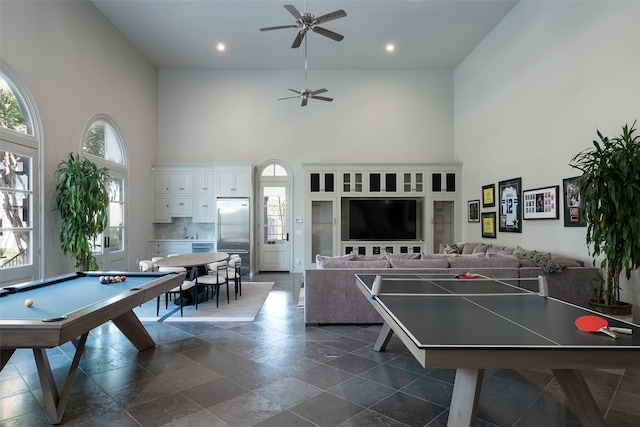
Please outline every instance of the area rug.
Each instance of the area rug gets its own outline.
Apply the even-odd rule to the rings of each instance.
[[[194,306],[183,306],[184,316],[180,317],[180,308],[169,300],[169,306],[166,310],[164,296],[161,296],[159,316],[156,316],[156,298],[133,310],[140,320],[146,322],[192,322],[196,321],[209,322],[253,321],[266,300],[275,282],[242,282],[242,295],[235,301],[232,286],[230,286],[231,296],[228,304],[224,287],[220,296],[219,307],[216,307],[215,300],[199,303],[197,311]]]

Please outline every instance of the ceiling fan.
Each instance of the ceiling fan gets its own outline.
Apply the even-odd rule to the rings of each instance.
[[[288,25],[260,28],[260,31],[266,31],[290,28],[301,28],[296,37],[291,47],[296,49],[300,46],[305,35],[310,30],[315,32],[338,42],[343,40],[344,36],[316,25],[347,16],[346,12],[342,9],[317,17],[306,11],[306,0],[304,1],[304,13],[299,12],[295,6],[291,5],[283,5],[296,19],[296,25]]]
[[[301,106],[302,107],[306,106],[309,99],[316,99],[329,102],[333,101],[333,98],[326,97],[317,95],[324,93],[329,91],[324,88],[316,90],[311,90],[307,88],[307,42],[305,39],[305,55],[304,62],[305,84],[305,88],[300,91],[293,89],[287,89],[290,91],[297,93],[298,95],[290,97],[280,98],[278,100],[301,98],[302,99]]]

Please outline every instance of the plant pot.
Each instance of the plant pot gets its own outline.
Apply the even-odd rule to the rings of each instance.
[[[615,305],[608,305],[601,302],[596,301],[594,298],[589,301],[589,308],[597,312],[617,318],[624,321],[633,322],[632,309],[632,304],[625,302],[620,302]]]

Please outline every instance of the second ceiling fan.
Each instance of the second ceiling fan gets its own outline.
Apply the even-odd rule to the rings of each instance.
[[[305,10],[301,13],[294,5],[283,5],[296,19],[296,25],[288,25],[260,28],[260,31],[266,31],[290,28],[301,28],[297,34],[291,47],[298,48],[301,44],[306,34],[309,30],[339,42],[345,37],[342,35],[316,25],[347,16],[345,11],[340,9],[330,13],[317,17],[306,11],[306,0],[304,6]]]

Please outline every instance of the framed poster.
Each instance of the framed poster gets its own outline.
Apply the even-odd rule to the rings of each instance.
[[[496,238],[496,212],[484,212],[481,214],[482,218],[482,238]]]
[[[482,206],[485,207],[494,207],[495,205],[495,184],[490,184],[482,187]]]
[[[468,222],[480,222],[479,212],[480,210],[480,200],[471,200],[469,201],[468,202]]]
[[[563,179],[563,189],[564,211],[564,227],[585,227],[586,225],[582,218],[582,211],[580,189],[575,182],[578,177],[573,177],[569,178]]]
[[[523,191],[523,220],[542,219],[558,219],[559,217],[558,201],[559,193],[559,186],[546,187]]]
[[[499,231],[504,232],[513,232],[522,233],[522,226],[521,185],[521,177],[498,182],[498,191],[500,204],[499,215]]]

